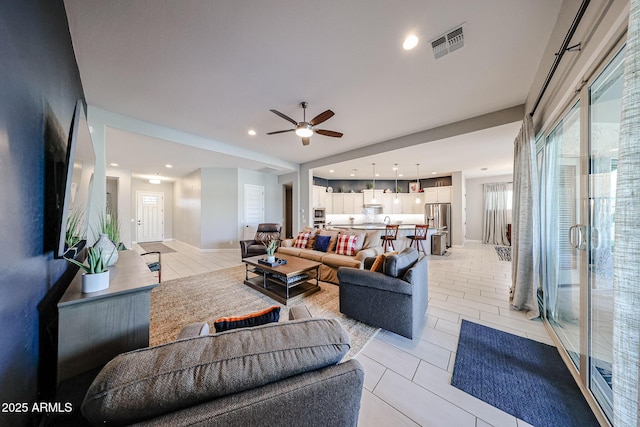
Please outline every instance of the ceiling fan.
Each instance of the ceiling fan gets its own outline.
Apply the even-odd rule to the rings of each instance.
[[[334,112],[330,110],[325,111],[316,116],[308,122],[306,120],[306,109],[309,103],[305,102],[301,102],[300,105],[303,109],[303,122],[298,122],[286,115],[272,108],[270,111],[295,125],[295,128],[291,129],[269,132],[266,135],[270,135],[295,131],[296,135],[301,136],[303,145],[309,145],[310,139],[314,132],[321,135],[340,138],[343,134],[335,131],[320,129],[314,129],[315,126],[327,120],[333,116]]]

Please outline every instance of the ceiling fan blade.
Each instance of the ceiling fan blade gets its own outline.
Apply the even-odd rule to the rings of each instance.
[[[288,130],[284,130],[269,132],[266,134],[269,135],[278,134],[283,133],[292,132],[296,130],[294,129],[290,129]]]
[[[335,137],[339,138],[343,136],[343,133],[338,132],[329,130],[318,129],[313,131],[315,131],[315,133],[322,135],[331,137]]]
[[[297,126],[299,124],[296,121],[284,114],[276,110],[272,109],[270,111],[275,114],[288,121]]]
[[[310,138],[308,137],[303,137],[302,140],[303,145],[305,146],[309,145],[310,141]]]
[[[309,123],[313,126],[317,125],[327,120],[333,116],[334,116],[334,112],[330,110],[327,110],[322,113],[321,113],[312,119]]]

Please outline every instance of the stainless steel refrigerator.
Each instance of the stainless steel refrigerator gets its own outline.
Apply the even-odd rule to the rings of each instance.
[[[428,224],[430,229],[434,229],[438,232],[446,232],[446,244],[447,248],[451,247],[451,203],[427,203],[425,206],[425,224]]]

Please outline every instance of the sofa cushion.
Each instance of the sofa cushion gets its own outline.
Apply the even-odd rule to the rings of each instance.
[[[418,259],[418,251],[414,248],[406,248],[398,254],[387,256],[384,261],[383,273],[389,276],[397,278],[403,276],[406,272]]]
[[[277,249],[277,253],[286,255],[290,255],[299,257],[301,252],[306,249],[304,249],[293,247],[284,247],[282,246]]]
[[[302,232],[298,233],[294,243],[294,247],[303,249],[307,247],[306,246],[308,242],[311,235],[311,233],[302,231],[304,232]]]
[[[396,251],[392,251],[394,252],[387,252],[376,256],[375,260],[372,264],[369,269],[371,271],[383,273],[384,265],[386,257],[399,253]]]
[[[82,414],[95,425],[107,424],[118,425],[129,424],[188,407],[223,396],[254,388],[296,375],[338,363],[350,348],[349,336],[336,319],[311,318],[298,321],[270,324],[254,328],[233,330],[219,334],[188,339],[122,354],[110,361],[100,372],[88,390],[82,405]]]
[[[362,249],[366,249],[374,247],[380,246],[380,238],[382,234],[382,230],[370,230],[365,232],[365,237]]]
[[[336,254],[326,254],[322,259],[323,264],[334,267],[340,267],[344,266],[346,267],[361,268],[361,261],[349,256]]]
[[[329,236],[320,235],[315,237],[315,240],[313,246],[313,250],[317,250],[323,252],[327,252],[331,237]]]
[[[366,232],[362,230],[354,230],[350,229],[342,232],[341,231],[341,236],[342,234],[353,235],[357,237],[356,245],[354,250],[358,251],[362,250],[364,246],[366,236]]]
[[[299,256],[302,258],[307,259],[318,262],[322,262],[323,257],[328,254],[324,252],[313,250],[306,249],[302,251],[301,252]]]
[[[331,237],[327,252],[331,252],[335,251],[336,244],[338,236],[340,232],[336,230],[328,230],[324,229],[319,232],[319,235],[327,236]]]
[[[307,244],[306,249],[313,249],[313,245],[315,241],[316,236],[318,235],[319,229],[311,227],[304,227],[302,231],[305,232],[309,232],[310,234],[309,240],[308,240]]]
[[[356,252],[356,246],[357,236],[353,235],[341,234],[338,238],[336,246],[336,254],[343,255],[353,256]]]
[[[267,309],[240,316],[225,317],[215,320],[214,327],[216,332],[223,332],[229,330],[247,327],[252,327],[279,321],[280,310],[280,306],[273,306]]]

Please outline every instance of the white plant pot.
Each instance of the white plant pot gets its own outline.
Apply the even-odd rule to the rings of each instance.
[[[82,293],[88,293],[100,291],[109,288],[109,272],[108,270],[102,273],[94,274],[83,273],[82,278]]]
[[[275,261],[275,257],[276,259],[275,255],[273,256],[267,256],[267,262],[272,263],[276,262]]]
[[[102,249],[102,258],[104,263],[108,261],[108,266],[112,266],[117,262],[118,258],[118,252],[116,247],[114,243],[110,240],[106,234],[101,234],[99,240],[94,244],[94,248],[98,249]]]

